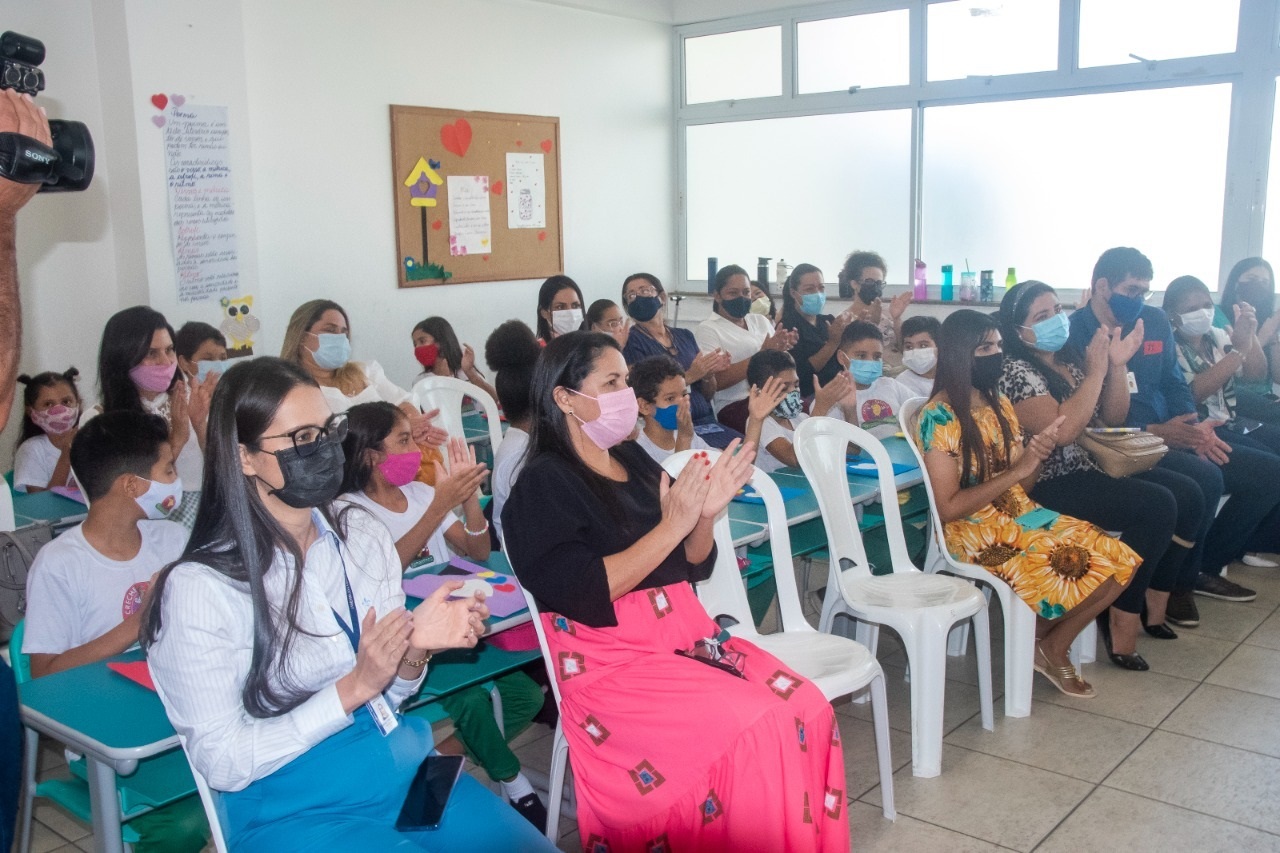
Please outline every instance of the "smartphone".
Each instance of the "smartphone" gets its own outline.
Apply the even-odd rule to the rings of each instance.
[[[413,779],[394,827],[400,831],[412,831],[433,830],[438,828],[443,817],[450,795],[462,772],[464,756],[432,754],[426,757],[419,767]]]

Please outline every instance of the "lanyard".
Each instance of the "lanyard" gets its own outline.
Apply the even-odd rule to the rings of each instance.
[[[339,557],[342,563],[344,584],[350,619],[350,626],[345,623],[337,611],[331,608],[335,619],[346,635],[351,644],[353,651],[358,652],[361,629],[352,589],[341,552],[341,545],[336,545]]]

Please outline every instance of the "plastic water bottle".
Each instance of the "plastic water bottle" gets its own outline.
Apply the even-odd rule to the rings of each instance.
[[[942,301],[949,302],[954,300],[953,266],[948,264],[941,267],[942,281],[940,289],[940,297]]]

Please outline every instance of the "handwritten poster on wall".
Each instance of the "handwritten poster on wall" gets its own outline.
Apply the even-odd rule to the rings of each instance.
[[[185,104],[172,110],[164,127],[171,233],[179,302],[190,303],[236,294],[239,288],[237,235],[229,152],[227,107]]]
[[[480,254],[491,251],[490,189],[488,176],[482,175],[451,176],[447,178],[450,255],[454,256]]]
[[[544,154],[514,153],[508,152],[506,157],[508,222],[508,229],[533,228],[541,229],[546,227],[546,192],[544,172]]]

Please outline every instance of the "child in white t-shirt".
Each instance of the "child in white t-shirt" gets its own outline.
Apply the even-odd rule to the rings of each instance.
[[[883,375],[883,337],[879,327],[865,321],[855,321],[845,328],[835,356],[852,380],[852,384],[846,396],[840,400],[837,406],[845,420],[862,427],[878,438],[889,438],[901,430],[897,418],[903,402],[914,395],[894,378]]]
[[[809,416],[803,412],[798,377],[792,357],[787,353],[774,350],[762,350],[750,359],[747,370],[747,383],[754,389],[777,389],[782,396],[768,417],[764,418],[761,428],[756,466],[768,473],[783,467],[795,467],[799,465],[793,445],[795,428]],[[851,393],[852,385],[848,372],[843,371],[823,386],[815,376],[814,382],[815,394],[811,407],[811,415],[816,416],[828,415],[837,402]]]
[[[70,448],[77,431],[82,403],[76,384],[77,369],[72,367],[63,373],[45,372],[34,376],[20,375],[17,380],[25,385],[23,397],[24,413],[18,447],[15,455],[13,487],[16,492],[39,492],[55,487],[76,487],[71,473]]]
[[[932,316],[914,316],[904,320],[901,329],[903,350],[902,361],[905,369],[895,377],[903,385],[915,396],[927,398],[931,395],[937,366],[937,341],[941,328],[941,322]]]

